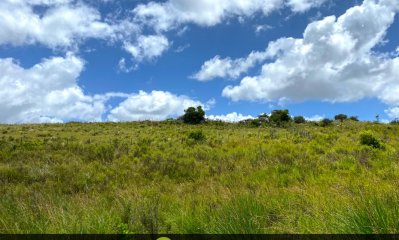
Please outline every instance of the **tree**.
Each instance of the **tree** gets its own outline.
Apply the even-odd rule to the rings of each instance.
[[[349,117],[350,120],[358,122],[359,120],[357,116],[353,116]]]
[[[324,118],[321,122],[321,126],[324,127],[331,125],[332,125],[333,121],[333,120],[326,118]]]
[[[389,123],[393,125],[398,125],[399,123],[399,118],[396,118]]]
[[[205,121],[205,112],[200,105],[196,108],[194,107],[190,107],[185,110],[185,114],[182,117],[184,123],[193,124],[199,124]]]
[[[298,124],[301,124],[306,122],[305,118],[302,116],[295,116],[294,118],[294,122]]]
[[[348,118],[348,116],[344,114],[339,114],[334,117],[335,120],[339,120],[341,123]]]
[[[285,110],[273,110],[270,116],[270,121],[280,126],[281,124],[290,122],[291,121],[291,117],[289,116],[289,112],[286,108]]]

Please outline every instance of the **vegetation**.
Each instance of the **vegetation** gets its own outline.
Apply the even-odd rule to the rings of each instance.
[[[324,118],[320,123],[321,126],[324,127],[332,125],[334,121],[330,119],[326,118]]]
[[[313,123],[288,125],[284,128],[270,126],[252,127],[248,124],[232,124],[220,122],[208,122],[198,125],[189,125],[173,120],[162,122],[41,124],[43,125],[0,125],[0,233],[399,233],[399,190],[397,186],[399,175],[399,125],[346,121],[340,126],[334,125],[324,128]],[[385,147],[377,147],[375,140]]]
[[[393,120],[389,123],[392,124],[399,124],[399,119],[397,118]]]
[[[294,117],[294,122],[298,124],[301,124],[306,122],[305,118],[302,116],[298,116]]]
[[[205,121],[205,112],[202,108],[201,106],[196,107],[198,108],[190,107],[185,110],[185,114],[182,117],[182,121],[183,119],[184,123],[193,124],[199,124]]]
[[[289,114],[289,111],[287,110],[273,110],[270,116],[270,121],[278,126],[282,126],[287,123],[291,121],[292,120]]]
[[[204,134],[201,130],[196,130],[198,131],[190,132],[190,133],[188,137],[193,140],[196,141],[204,141],[206,138]]]
[[[341,123],[345,120],[348,119],[348,116],[344,114],[339,114],[334,117],[335,120],[339,120]]]
[[[375,148],[382,148],[382,145],[380,141],[369,131],[365,131],[360,134],[360,142],[362,145],[366,145]]]

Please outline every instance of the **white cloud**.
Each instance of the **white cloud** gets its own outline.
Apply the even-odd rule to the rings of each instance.
[[[316,115],[309,117],[305,117],[305,120],[308,121],[317,121],[315,122],[323,120],[325,118],[324,114],[323,116],[317,115]]]
[[[228,86],[223,91],[223,95],[235,101],[244,100],[259,101],[269,101],[283,99],[288,99],[300,101],[314,99],[343,102],[356,100],[366,97],[377,97],[390,104],[399,104],[399,90],[397,78],[399,71],[399,58],[388,58],[382,54],[371,51],[383,38],[394,19],[396,8],[388,1],[377,2],[373,0],[365,0],[362,5],[351,8],[338,18],[331,16],[312,23],[307,26],[302,39],[284,38],[270,43],[265,53],[272,61],[263,65],[260,75],[244,77],[238,86]]]
[[[390,118],[395,119],[399,119],[399,107],[394,107],[387,109],[385,112]]]
[[[213,58],[207,61],[202,65],[201,70],[193,75],[192,78],[196,79],[200,81],[207,81],[211,80],[215,78],[227,78],[234,79],[238,78],[241,74],[246,73],[249,69],[253,67],[258,63],[262,62],[267,58],[267,54],[264,52],[251,52],[246,58],[242,58],[233,60],[230,58],[220,58],[220,56],[216,56]]]
[[[175,29],[185,24],[193,23],[203,26],[213,26],[220,23],[225,19],[232,16],[245,17],[251,17],[255,12],[269,13],[285,6],[284,0],[223,0],[219,1],[199,0],[170,0],[162,3],[158,2],[152,2],[137,5],[129,15],[125,15],[115,12],[104,19],[98,9],[98,4],[90,1],[62,0],[1,0],[0,5],[0,45],[7,44],[17,46],[36,44],[41,44],[53,49],[77,50],[80,43],[88,39],[105,39],[108,43],[123,42],[123,48],[129,52],[137,61],[150,60],[159,57],[169,48],[170,44],[167,38],[159,33]],[[143,29],[148,25],[157,32],[155,35],[143,36]],[[308,0],[310,7],[319,5],[320,0]],[[178,34],[182,34],[188,27],[184,25]],[[107,3],[111,0],[103,0],[99,3]]]
[[[63,0],[37,0],[33,1],[13,0],[2,0],[0,3],[0,34],[0,44],[8,44],[17,46],[22,45],[39,43],[51,48],[62,47],[74,47],[75,44],[86,39],[92,38],[103,39],[115,39],[121,34],[120,31],[133,31],[133,25],[125,23],[119,25],[115,25],[107,23],[101,18],[101,14],[94,8],[80,2],[75,4],[73,1]],[[35,5],[44,7],[43,13],[34,10]]]
[[[262,25],[256,25],[255,28],[255,33],[259,34],[259,33],[273,29],[274,28],[270,25],[266,24]]]
[[[168,117],[175,117],[184,114],[184,110],[192,106],[204,106],[206,108],[201,102],[193,100],[186,96],[178,96],[169,92],[159,91],[153,91],[149,93],[142,91],[138,93],[130,96],[118,106],[110,111],[108,116],[108,120],[113,121],[124,121],[147,120],[162,120]]]
[[[248,119],[254,119],[254,117],[250,115],[246,115],[239,114],[235,112],[224,115],[212,115],[206,116],[207,119],[214,120],[218,120],[226,122],[237,122]]]
[[[293,12],[297,11],[301,12],[313,7],[319,6],[326,0],[250,0],[221,0],[217,1],[205,0],[169,0],[165,2],[159,3],[152,1],[146,4],[139,4],[133,11],[137,20],[143,23],[152,26],[157,32],[168,31],[177,27],[183,24],[192,23],[202,26],[213,26],[218,24],[229,17],[250,17],[259,12],[267,15],[286,6],[290,7]]]
[[[68,53],[65,58],[57,57],[46,59],[30,68],[27,69],[23,68],[12,59],[0,59],[0,101],[0,122],[5,123],[46,122],[58,122],[67,119],[86,121],[101,121],[101,116],[105,109],[104,103],[107,97],[105,96],[88,96],[84,94],[82,89],[77,85],[77,79],[84,67],[84,61],[81,59]]]
[[[189,48],[190,48],[190,44],[184,44],[186,45],[182,45],[178,47],[174,50],[174,52],[179,53],[183,52],[184,51]]]
[[[128,52],[133,56],[135,60],[139,62],[143,60],[152,60],[160,56],[169,48],[170,44],[168,40],[165,36],[161,35],[151,35],[149,36],[139,36],[137,40],[134,44],[128,42],[124,44],[124,49]]]
[[[318,7],[323,4],[326,0],[288,0],[286,4],[295,12],[303,12],[309,10],[309,9],[314,7]]]
[[[126,59],[125,58],[121,58],[118,63],[118,67],[119,71],[126,73],[128,73],[136,69],[136,66],[128,66],[126,62]]]
[[[169,92],[155,91],[148,93],[141,91],[137,94],[116,93],[112,92],[90,96],[86,94],[78,84],[78,79],[84,68],[85,62],[69,52],[65,57],[56,57],[45,59],[30,68],[22,68],[13,58],[0,59],[0,93],[0,123],[27,123],[60,122],[72,120],[102,122],[104,115],[108,113],[106,120],[115,121],[148,120],[159,120],[183,114],[185,109],[191,106],[203,106],[205,110],[213,106],[215,101],[211,100],[204,104],[199,101],[193,100],[186,96],[178,96]],[[124,99],[119,105],[113,109],[105,106],[108,100],[115,97]]]

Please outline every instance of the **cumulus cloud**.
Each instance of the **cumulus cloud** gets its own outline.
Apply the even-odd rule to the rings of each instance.
[[[193,100],[186,96],[178,96],[169,92],[161,91],[153,91],[149,93],[141,91],[138,94],[134,94],[130,96],[115,108],[111,110],[107,120],[114,121],[125,121],[148,120],[162,120],[168,117],[175,117],[184,114],[184,110],[192,106],[204,106],[207,110],[207,106],[200,102]]]
[[[248,119],[254,119],[254,117],[250,115],[243,115],[240,113],[233,112],[225,115],[212,115],[206,116],[207,119],[214,120],[218,120],[226,122],[237,122]]]
[[[139,4],[133,11],[137,20],[152,26],[157,32],[167,31],[183,24],[192,23],[202,26],[213,26],[220,23],[227,18],[232,16],[241,17],[249,17],[258,12],[267,15],[286,6],[291,8],[293,12],[301,12],[309,9],[313,7],[319,6],[326,0],[221,0],[217,1],[201,0],[169,0],[165,2],[150,2],[146,4]]]
[[[78,79],[84,68],[85,62],[80,58],[69,52],[65,57],[55,57],[44,59],[39,63],[29,68],[23,68],[12,58],[0,59],[0,112],[0,123],[27,123],[60,122],[73,120],[78,121],[91,121],[100,122],[104,120],[119,121],[146,120],[162,120],[168,117],[183,114],[184,110],[191,106],[203,106],[208,110],[214,103],[213,99],[205,104],[185,96],[177,96],[169,92],[155,91],[148,93],[141,91],[137,94],[117,93],[112,92],[95,95],[87,95],[78,84]],[[124,99],[116,108],[110,109],[106,105],[109,99],[118,97]],[[108,117],[102,117],[109,112]]]
[[[76,3],[66,0],[37,0],[33,1],[17,0],[4,0],[0,2],[0,27],[0,44],[8,44],[17,46],[22,45],[39,43],[51,48],[62,47],[72,47],[77,43],[86,39],[92,38],[101,39],[115,39],[122,34],[122,31],[133,31],[133,25],[127,23],[115,25],[108,23],[103,20],[99,11],[87,5],[80,2]],[[43,13],[34,10],[35,5],[43,7]]]
[[[134,22],[143,27],[150,27],[158,34],[157,38],[147,39],[151,42],[160,44],[160,48],[156,48],[154,44],[148,49],[153,49],[157,53],[155,57],[159,56],[169,48],[165,37],[159,34],[173,30],[178,30],[177,34],[179,35],[187,30],[187,24],[194,24],[207,27],[216,25],[231,17],[236,17],[241,20],[252,16],[257,13],[267,15],[274,11],[287,7],[294,12],[303,12],[313,7],[317,7],[327,0],[221,0],[217,1],[201,0],[170,0],[163,2],[151,1],[147,3],[138,5],[132,10]],[[137,44],[125,44],[125,49],[129,52],[136,58],[135,54],[145,59],[144,47],[140,47],[140,42],[144,39],[139,39]],[[265,30],[271,26],[266,25],[258,26],[257,31]],[[199,75],[198,78],[203,77]]]
[[[318,7],[324,3],[326,1],[324,0],[289,0],[285,3],[295,12],[303,12],[309,10],[309,9],[314,7]]]
[[[0,5],[0,45],[7,44],[17,46],[36,44],[41,44],[50,48],[66,48],[67,50],[78,49],[79,44],[89,39],[103,39],[111,43],[121,43],[124,49],[130,53],[136,61],[151,60],[162,55],[168,49],[170,44],[167,38],[160,33],[175,29],[185,24],[193,23],[202,26],[213,26],[220,23],[225,19],[232,16],[249,17],[258,12],[266,14],[286,6],[296,11],[298,3],[290,3],[293,1],[275,0],[224,0],[220,1],[198,0],[171,0],[164,2],[152,2],[137,5],[129,14],[120,14],[116,12],[104,19],[97,7],[90,1],[62,0],[1,0]],[[324,0],[300,0],[309,8],[320,5]],[[143,33],[146,26],[150,26],[157,33],[148,36]],[[107,3],[112,1],[106,0],[99,2]],[[187,29],[186,25],[181,29]]]
[[[135,44],[129,43],[124,43],[124,49],[131,54],[136,61],[148,60],[152,60],[160,56],[169,48],[170,44],[168,40],[165,36],[161,35],[152,35],[148,36],[139,36]]]
[[[379,54],[371,50],[382,41],[388,29],[394,21],[395,12],[399,8],[389,0],[383,1],[365,0],[362,5],[351,8],[340,17],[330,16],[308,25],[301,39],[287,38],[282,38],[269,44],[265,52],[270,61],[262,66],[261,73],[256,76],[245,76],[237,86],[227,86],[223,91],[223,95],[235,101],[243,100],[258,101],[270,101],[282,99],[289,99],[299,101],[315,99],[337,102],[353,101],[366,97],[377,97],[390,104],[399,104],[399,89],[397,77],[399,72],[399,58],[388,58],[385,54]]]
[[[202,65],[201,70],[193,75],[192,78],[196,79],[200,81],[207,81],[211,80],[215,78],[225,78],[234,79],[238,78],[241,74],[246,73],[249,69],[253,67],[258,63],[264,61],[267,57],[267,52],[252,52],[245,58],[234,59],[228,58],[223,58],[223,59],[219,56],[215,56],[215,57],[207,61]]]
[[[390,118],[395,119],[399,119],[399,107],[394,107],[387,109],[385,112]]]
[[[84,61],[70,53],[65,57],[56,57],[45,59],[40,63],[28,69],[23,68],[11,58],[0,59],[0,101],[0,122],[5,123],[46,122],[59,122],[63,120],[100,121],[101,116],[105,109],[104,102],[107,96],[87,96],[77,84],[77,80],[84,67]]]

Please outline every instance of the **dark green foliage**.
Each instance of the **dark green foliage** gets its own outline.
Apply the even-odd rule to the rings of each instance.
[[[344,114],[339,114],[335,116],[334,119],[337,120],[341,121],[342,122],[348,118],[348,116]]]
[[[358,122],[359,121],[358,116],[350,116],[349,119],[353,121]]]
[[[205,134],[200,130],[192,132],[190,132],[188,136],[188,138],[189,138],[196,141],[204,141],[206,138]]]
[[[261,125],[262,123],[261,122],[257,117],[256,119],[252,119],[250,123],[251,123],[251,126],[256,127],[262,126]]]
[[[393,120],[389,123],[393,125],[398,125],[399,123],[399,119],[397,118]]]
[[[289,116],[289,112],[286,108],[285,110],[273,110],[270,116],[270,121],[278,126],[280,126],[291,121],[291,117]]]
[[[295,116],[294,118],[294,122],[298,124],[301,124],[306,122],[305,118],[302,116]]]
[[[369,131],[365,131],[360,134],[360,142],[362,145],[366,145],[377,149],[382,148],[382,145],[380,141]]]
[[[321,126],[324,127],[332,125],[333,121],[333,120],[326,118],[324,118],[320,123]]]
[[[185,114],[182,117],[184,123],[193,124],[199,124],[205,121],[205,112],[200,105],[197,108],[191,107],[185,110]]]

